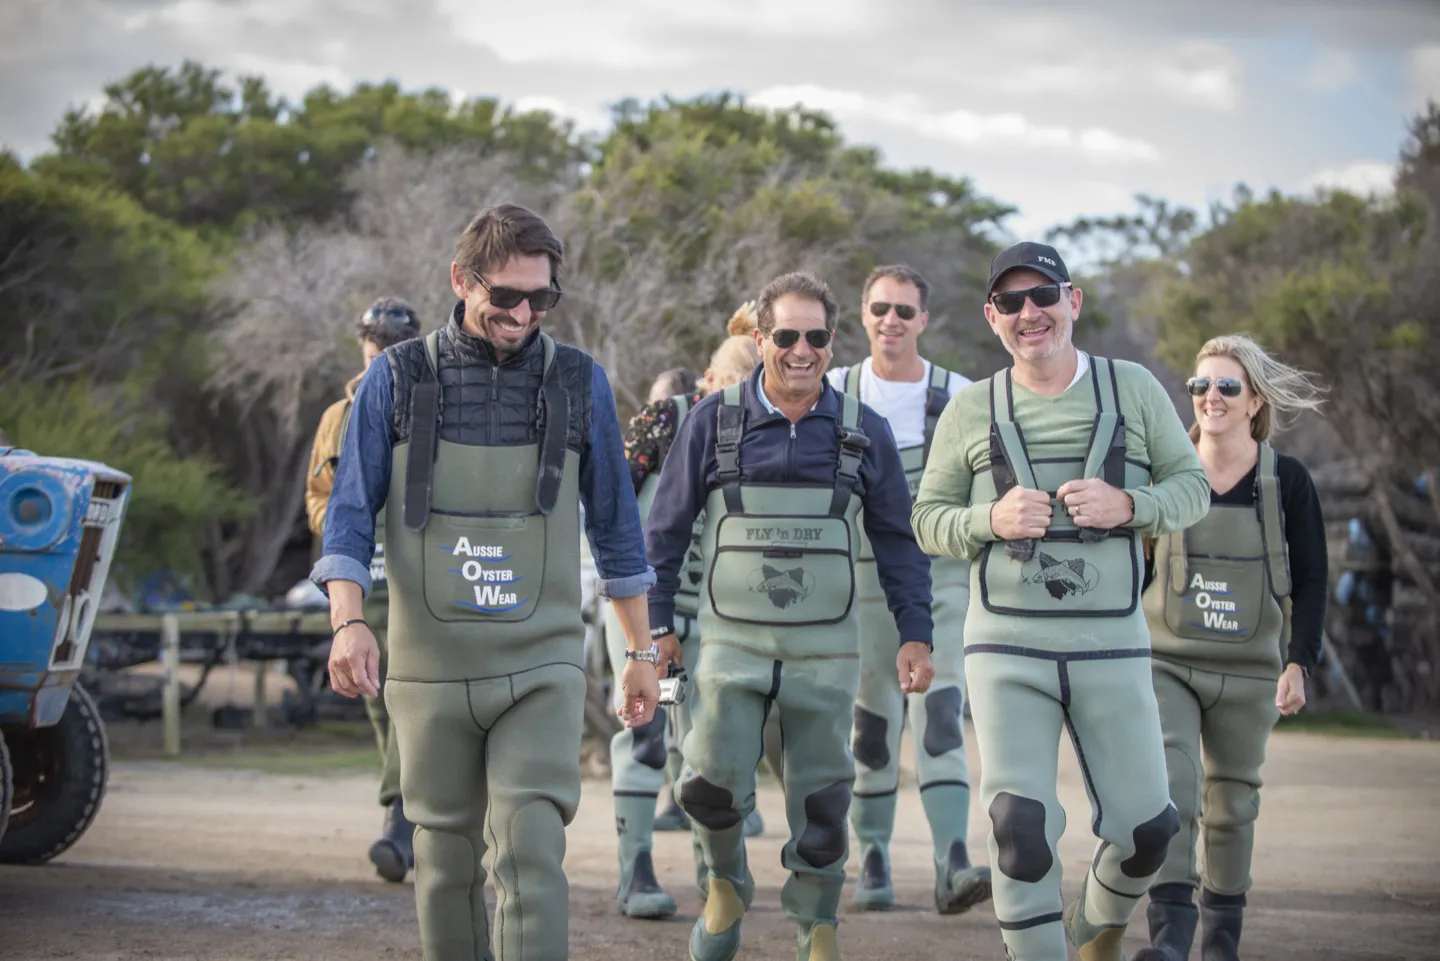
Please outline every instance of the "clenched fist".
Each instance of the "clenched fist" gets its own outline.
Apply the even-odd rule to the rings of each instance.
[[[1015,486],[1011,488],[1005,495],[991,505],[990,520],[992,531],[997,538],[1007,541],[1042,538],[1047,531],[1052,514],[1051,502],[1048,492]]]

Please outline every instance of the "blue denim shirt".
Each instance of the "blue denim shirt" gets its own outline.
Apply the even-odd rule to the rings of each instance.
[[[327,508],[322,555],[311,572],[311,580],[324,591],[328,580],[346,580],[358,583],[367,596],[372,588],[369,566],[374,551],[375,517],[387,500],[391,478],[393,438],[393,376],[388,362],[382,357],[370,364],[357,389]],[[627,463],[613,393],[603,369],[596,363],[592,376],[592,415],[589,442],[580,459],[579,487],[587,534],[599,576],[598,589],[602,596],[622,598],[645,594],[656,576],[646,559],[643,531]]]

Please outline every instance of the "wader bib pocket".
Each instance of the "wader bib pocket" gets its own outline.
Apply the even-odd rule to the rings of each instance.
[[[1127,617],[1138,608],[1143,580],[1141,544],[1134,530],[1122,527],[1104,530],[1077,528],[1054,493],[1069,480],[1101,478],[1116,489],[1138,488],[1151,482],[1148,470],[1125,459],[1125,425],[1111,361],[1096,357],[1089,366],[1097,410],[1087,449],[1073,457],[1054,457],[1031,462],[1020,427],[1013,418],[1013,391],[1008,370],[995,375],[991,382],[991,445],[989,469],[976,474],[972,490],[972,505],[995,501],[1015,486],[1050,492],[1053,514],[1045,537],[1037,540],[987,542],[980,553],[977,574],[980,600],[984,608],[994,614],[1049,617]]]
[[[426,604],[432,616],[441,621],[524,621],[534,612],[544,579],[546,560],[546,518],[540,514],[502,513],[472,516],[448,515],[433,511],[424,533],[424,580]]]
[[[727,514],[719,519],[708,587],[710,604],[718,616],[738,622],[756,624],[818,625],[836,623],[847,618],[853,603],[855,588],[849,524],[845,517],[750,514]]]
[[[1252,560],[1197,557],[1192,554],[1189,558],[1189,568],[1183,594],[1167,593],[1164,610],[1167,627],[1179,637],[1222,643],[1240,644],[1252,639],[1260,625],[1268,588],[1263,575],[1258,577],[1255,562],[1264,560],[1258,557]]]

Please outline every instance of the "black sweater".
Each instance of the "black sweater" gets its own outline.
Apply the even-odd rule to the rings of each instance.
[[[1291,636],[1286,662],[1296,664],[1308,671],[1314,668],[1319,656],[1328,592],[1328,568],[1327,541],[1321,504],[1308,471],[1298,459],[1277,452],[1277,468],[1292,584]],[[1252,468],[1232,489],[1222,494],[1211,490],[1211,505],[1250,506],[1254,504],[1256,468]],[[1147,589],[1154,575],[1152,560],[1147,563],[1145,583]]]

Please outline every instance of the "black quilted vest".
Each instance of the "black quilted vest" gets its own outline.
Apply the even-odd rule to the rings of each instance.
[[[441,387],[441,441],[471,446],[519,446],[537,443],[544,426],[538,401],[545,355],[538,334],[531,336],[516,353],[498,362],[489,342],[465,333],[458,324],[463,317],[463,302],[458,302],[447,325],[439,332],[438,371]],[[592,357],[573,347],[557,343],[552,372],[568,393],[570,416],[567,447],[582,454],[588,441],[592,414]],[[423,377],[427,362],[424,339],[414,337],[384,351],[393,375],[394,443],[408,442],[411,426],[411,397],[413,386]]]

